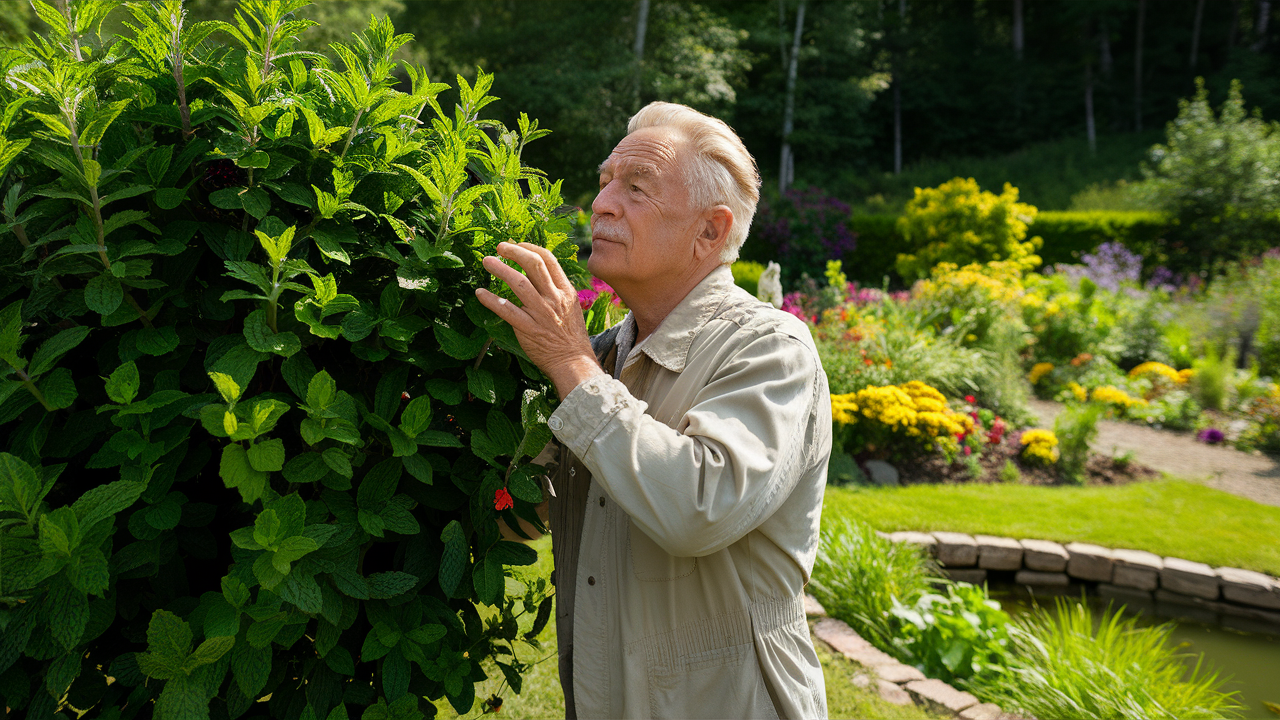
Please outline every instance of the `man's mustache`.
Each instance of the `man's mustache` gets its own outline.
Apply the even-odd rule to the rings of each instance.
[[[596,239],[602,239],[608,241],[621,242],[626,239],[625,233],[616,227],[602,223],[592,223],[592,237]]]

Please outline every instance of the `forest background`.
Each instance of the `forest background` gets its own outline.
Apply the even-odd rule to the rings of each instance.
[[[1021,189],[1022,199],[1044,210],[1113,209],[1116,185],[1139,179],[1144,156],[1202,75],[1214,106],[1224,99],[1231,79],[1242,80],[1247,104],[1269,118],[1280,116],[1280,45],[1268,0],[702,0],[324,0],[301,11],[322,23],[307,39],[316,51],[364,26],[371,14],[387,16],[417,39],[401,52],[426,65],[434,79],[474,78],[478,67],[497,74],[493,93],[506,101],[489,107],[509,127],[522,110],[555,132],[529,150],[528,162],[565,179],[565,198],[585,207],[595,192],[595,168],[625,131],[626,119],[642,104],[658,99],[685,103],[726,120],[743,136],[773,192],[782,186],[819,186],[863,212],[897,212],[916,186],[933,186],[955,175],[975,176],[983,187],[997,190],[1006,180]],[[26,3],[10,2],[0,17],[0,38],[19,38],[40,25]],[[191,0],[192,19],[228,18],[231,0]]]

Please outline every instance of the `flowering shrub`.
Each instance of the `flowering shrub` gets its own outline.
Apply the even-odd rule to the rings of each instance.
[[[1021,331],[1021,324],[1015,314],[1018,302],[1023,293],[1021,266],[1011,262],[992,262],[958,267],[952,263],[943,262],[934,267],[929,278],[918,282],[912,294],[921,309],[933,315],[940,330],[951,328],[963,331],[963,336],[970,345],[984,344],[997,322],[1014,322]]]
[[[1058,447],[1059,441],[1053,432],[1045,429],[1031,429],[1023,432],[1019,441],[1023,447],[1022,454],[1024,458],[1030,461],[1046,465],[1051,465],[1057,462],[1059,454]]]
[[[1249,422],[1249,426],[1235,444],[1242,449],[1256,449],[1280,455],[1280,385],[1271,384],[1269,392],[1252,399],[1246,407],[1244,415]]]
[[[1093,401],[1113,406],[1123,411],[1135,406],[1143,407],[1148,404],[1146,400],[1132,397],[1125,392],[1113,386],[1103,386],[1094,388],[1090,396]]]
[[[1148,361],[1137,366],[1130,371],[1129,376],[1133,378],[1147,377],[1152,378],[1160,378],[1173,385],[1185,385],[1193,375],[1194,371],[1190,369],[1179,371],[1163,363]]]
[[[1143,265],[1143,257],[1131,251],[1119,242],[1108,242],[1099,246],[1095,252],[1081,255],[1081,265],[1058,265],[1053,268],[1055,272],[1061,273],[1072,279],[1087,278],[1098,287],[1113,292],[1118,291],[1123,284],[1135,284],[1139,281]]]
[[[981,190],[974,179],[955,178],[935,188],[916,189],[914,198],[908,202],[898,222],[898,230],[913,251],[898,256],[896,268],[901,276],[909,281],[927,276],[938,263],[947,262],[962,266],[1000,261],[1010,262],[1023,271],[1037,267],[1041,261],[1035,253],[1042,241],[1038,236],[1027,240],[1028,224],[1033,221],[1037,211],[1034,206],[1017,202],[1018,190],[1006,182],[1000,196]]]
[[[1053,371],[1055,367],[1052,363],[1045,362],[1041,362],[1034,365],[1028,375],[1028,380],[1033,386],[1039,383],[1042,378]]]
[[[751,252],[760,255],[760,259],[777,259],[782,267],[784,288],[793,288],[803,275],[819,278],[827,261],[840,259],[855,250],[857,235],[848,227],[851,207],[818,188],[787,191],[779,201],[762,201],[753,226],[754,239],[746,244]]]
[[[947,399],[937,390],[920,381],[912,381],[898,386],[871,386],[853,393],[831,396],[833,419],[842,433],[840,445],[852,454],[864,450],[884,455],[910,455],[937,449],[952,453],[958,451],[960,442],[975,427],[971,416],[950,409]]]

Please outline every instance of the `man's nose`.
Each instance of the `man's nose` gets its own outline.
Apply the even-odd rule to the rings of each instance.
[[[609,181],[598,193],[593,201],[591,206],[593,214],[599,216],[610,216],[618,214],[618,204],[616,200],[616,190],[617,182],[613,181]]]

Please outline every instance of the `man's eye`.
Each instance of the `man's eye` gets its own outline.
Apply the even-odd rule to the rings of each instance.
[[[632,192],[641,192],[640,188],[637,185],[633,184],[629,187]]]

